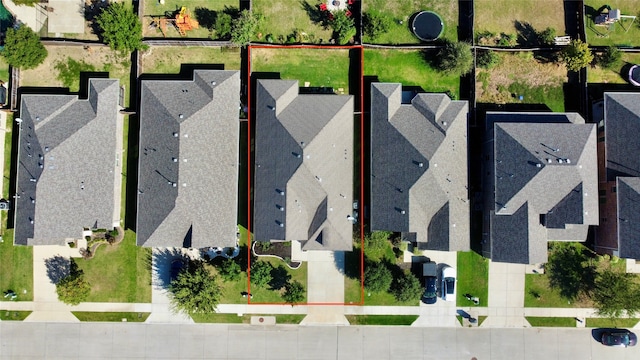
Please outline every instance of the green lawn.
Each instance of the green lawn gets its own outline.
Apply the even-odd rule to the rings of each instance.
[[[490,70],[478,69],[476,80],[476,94],[478,102],[493,104],[506,104],[510,103],[531,104],[544,104],[553,112],[563,112],[565,108],[563,87],[568,81],[566,68],[556,63],[547,63],[536,60],[531,52],[520,52],[518,53],[498,53],[499,63]]]
[[[628,69],[629,64],[640,64],[640,53],[622,53],[622,59],[616,67],[612,69],[605,69],[598,66],[588,67],[588,83],[601,83],[624,84],[628,84]],[[624,68],[627,72],[623,72]]]
[[[406,86],[420,86],[424,91],[429,92],[438,93],[447,92],[455,99],[459,99],[460,87],[460,77],[451,75],[440,72],[434,69],[425,61],[425,57],[421,51],[415,50],[387,50],[365,49],[364,58],[364,70],[365,76],[377,76],[380,82],[394,82],[401,83]],[[435,52],[430,52],[427,56],[435,56]]]
[[[637,0],[610,0],[606,1],[600,0],[584,0],[585,10],[585,24],[587,40],[590,45],[605,45],[628,46],[640,46],[640,34],[639,19],[635,19],[632,24],[632,19],[621,19],[624,21],[618,22],[611,26],[596,26],[594,23],[594,17],[601,6],[607,4],[613,9],[620,9],[622,15],[631,15],[636,16],[640,15],[640,8]]]
[[[261,41],[266,41],[267,34],[272,34],[275,42],[281,43],[296,30],[307,34],[307,43],[328,43],[332,35],[332,31],[328,29],[324,29],[320,23],[316,23],[311,20],[310,13],[314,15],[318,13],[318,7],[319,1],[307,0],[278,0],[274,1],[264,0],[252,0],[252,10],[263,15],[264,19],[258,30],[258,35],[252,40]]]
[[[89,302],[128,302],[147,303],[151,301],[151,249],[136,246],[136,237],[134,231],[126,230],[124,240],[117,245],[112,245],[101,246],[97,251],[93,259],[86,260],[82,259],[75,260],[79,268],[84,271],[85,278],[91,285],[91,292],[87,300]]]
[[[416,315],[346,315],[347,319],[351,325],[410,325],[419,317]]]
[[[564,35],[565,31],[565,22],[563,0],[474,0],[475,14],[474,13],[475,29],[476,33],[483,31],[488,31],[499,34],[502,32],[509,34],[516,34],[515,21],[525,22],[530,24],[535,30],[540,31],[548,27],[554,28],[558,35]]]
[[[0,80],[1,80],[8,84],[5,86],[8,86],[9,78],[9,68],[8,64],[4,61],[4,58],[0,58]]]
[[[7,214],[3,210],[2,215],[2,241],[0,244],[0,290],[3,292],[9,290],[13,290],[18,296],[17,301],[33,301],[33,248],[30,246],[13,246],[13,229],[6,229]],[[0,301],[8,301],[10,300],[0,296]]]
[[[561,296],[558,290],[550,287],[548,274],[525,274],[525,297],[524,301],[525,307],[547,307],[558,308],[589,307],[593,304],[580,300],[575,302],[571,302],[567,299]]]
[[[31,311],[17,311],[1,310],[0,313],[0,320],[5,321],[21,321],[23,320],[33,312]]]
[[[249,324],[251,321],[251,317],[256,316],[276,316],[276,324],[299,324],[306,315],[291,314],[287,315],[269,315],[247,314],[240,316],[236,314],[222,314],[216,313],[214,314],[191,314],[192,319],[197,323],[242,323]]]
[[[536,327],[576,327],[576,322],[575,318],[565,317],[525,317],[531,326]]]
[[[134,312],[72,312],[75,317],[81,321],[94,322],[123,322],[123,319],[126,319],[126,322],[144,322],[148,317],[151,314],[147,312],[140,313]]]
[[[280,73],[281,79],[291,79],[299,81],[299,86],[303,87],[307,81],[311,87],[333,87],[337,93],[341,88],[345,94],[349,93],[349,79],[350,63],[348,50],[306,49],[270,49],[260,48],[251,50],[251,72],[267,72]]]
[[[479,326],[486,320],[487,316],[478,316],[478,322],[477,326]],[[463,321],[463,317],[460,315],[456,315],[456,317],[460,325],[464,325]]]
[[[457,295],[457,306],[473,306],[473,303],[465,298],[463,294],[470,294],[479,298],[480,303],[479,306],[487,306],[488,300],[488,260],[473,251],[467,252],[457,252],[457,280],[458,284]]]
[[[213,24],[215,17],[215,12],[226,9],[224,7],[232,7],[237,9],[239,4],[237,1],[219,0],[165,0],[163,4],[156,0],[154,1],[146,1],[144,9],[143,34],[149,37],[162,37],[163,35],[159,28],[151,29],[149,27],[153,17],[160,17],[164,16],[165,12],[173,12],[180,9],[183,5],[189,10],[191,17],[200,23],[199,28],[187,32],[187,37],[202,38],[209,37],[211,32],[207,27],[209,23]],[[178,38],[182,36],[179,33],[171,24],[167,24],[167,32],[166,36],[172,38]]]
[[[457,29],[458,25],[458,1],[425,0],[403,1],[368,0],[363,2],[363,13],[370,9],[376,9],[391,16],[394,20],[392,27],[386,34],[381,35],[378,39],[373,40],[365,38],[364,43],[387,44],[403,44],[420,43],[420,40],[411,33],[409,20],[412,15],[423,10],[428,10],[436,12],[442,19],[444,24],[444,30],[441,38],[445,38],[454,41],[458,39]]]
[[[232,48],[226,49],[218,47],[176,47],[154,46],[142,54],[142,68],[144,74],[176,74],[180,72],[182,64],[220,64],[224,65],[225,70],[240,70],[240,64],[241,60],[240,55],[239,48]]]
[[[621,318],[617,319],[605,318],[586,318],[586,327],[590,327],[599,328],[601,327],[606,328],[632,328],[637,324],[640,319],[634,318]]]

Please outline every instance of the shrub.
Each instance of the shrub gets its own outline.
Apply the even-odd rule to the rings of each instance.
[[[330,20],[330,25],[339,44],[343,45],[348,43],[352,37],[356,35],[356,30],[354,26],[354,20],[350,17],[347,16],[345,11],[340,11],[333,13],[333,19]]]
[[[436,61],[436,67],[440,70],[449,73],[456,74],[461,76],[466,74],[472,69],[473,63],[473,55],[471,49],[471,45],[465,42],[455,42],[447,41],[444,46],[439,52]]]
[[[498,44],[500,46],[509,47],[513,47],[518,44],[517,43],[517,36],[513,34],[500,33],[500,39],[499,37]]]
[[[537,34],[539,43],[542,45],[548,45],[550,46],[555,44],[556,30],[553,28],[547,27],[546,29],[542,31]]]
[[[408,301],[415,300],[419,300],[424,290],[424,288],[420,282],[418,278],[411,273],[405,273],[402,277],[398,278],[393,285],[392,292],[396,300],[403,302]]]
[[[293,304],[298,303],[303,301],[305,296],[305,289],[303,285],[299,282],[294,280],[295,281],[285,284],[285,290],[282,296],[286,303]]]
[[[477,66],[481,68],[490,69],[497,65],[500,61],[500,57],[494,51],[490,50],[480,50],[477,54],[476,62]]]
[[[393,23],[393,19],[388,15],[386,13],[382,13],[376,10],[371,10],[363,14],[363,28],[364,34],[372,40],[376,39],[380,36],[388,32]]]
[[[231,259],[224,259],[219,267],[218,271],[223,280],[228,282],[237,280],[240,278],[241,270],[241,266],[235,261]]]
[[[573,71],[578,71],[583,68],[590,64],[593,60],[593,56],[589,48],[587,43],[582,42],[582,41],[578,39],[576,40],[572,40],[568,46],[563,49],[562,55],[562,59],[566,66],[568,70]]]
[[[8,64],[14,67],[24,69],[29,69],[34,68],[43,63],[48,54],[47,50],[42,44],[38,35],[26,25],[22,25],[18,29],[8,28],[4,42],[4,48],[0,51]]]
[[[257,261],[252,264],[250,272],[250,278],[251,284],[259,287],[263,287],[267,285],[272,279],[271,273],[273,268],[271,264],[267,262],[263,261]]]
[[[381,292],[388,291],[390,287],[393,280],[393,276],[389,268],[383,263],[370,263],[365,267],[364,278],[364,285],[367,290],[374,292]]]
[[[248,10],[242,10],[237,18],[232,21],[231,32],[231,41],[235,44],[242,46],[245,46],[249,44],[252,37],[253,37],[260,22],[261,17]]]
[[[609,46],[598,58],[598,65],[604,68],[609,69],[614,68],[618,64],[622,57],[622,54],[618,48],[614,46]]]
[[[230,38],[231,34],[232,23],[232,19],[231,15],[225,12],[221,12],[217,15],[214,28],[216,33],[216,38],[223,40],[227,40]]]

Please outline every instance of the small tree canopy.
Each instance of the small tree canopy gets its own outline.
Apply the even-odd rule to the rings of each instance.
[[[169,283],[170,299],[171,303],[174,309],[188,313],[214,313],[221,294],[221,289],[216,278],[205,266],[204,262],[200,261],[190,261],[187,267],[178,273],[178,276]]]
[[[393,280],[393,276],[389,268],[383,263],[370,263],[365,266],[364,278],[364,285],[367,290],[374,292],[381,292],[388,291],[390,287]]]
[[[305,289],[303,285],[299,282],[295,280],[285,285],[285,290],[282,296],[286,303],[293,304],[299,303],[303,301],[305,296]]]
[[[77,305],[86,300],[90,293],[91,287],[89,283],[84,280],[84,275],[83,271],[78,269],[76,263],[71,260],[70,267],[70,273],[56,284],[56,290],[59,300],[70,305]]]
[[[546,29],[538,33],[538,40],[541,45],[546,45],[550,46],[555,44],[556,31],[554,28],[548,27]]]
[[[216,38],[223,40],[227,40],[231,37],[232,21],[232,17],[230,14],[223,12],[219,12],[217,15],[214,28],[216,33]]]
[[[617,271],[609,267],[600,271],[596,279],[593,294],[593,299],[597,310],[600,315],[615,318],[620,317],[625,313],[631,317],[640,311],[640,303],[637,298],[640,298],[640,288],[635,282],[634,276],[621,271]]]
[[[232,21],[231,34],[231,41],[235,44],[239,45],[244,46],[248,45],[255,33],[260,21],[260,17],[256,15],[250,11],[245,9],[241,11],[238,17]]]
[[[10,27],[6,33],[4,48],[1,53],[8,64],[16,68],[29,69],[34,68],[43,63],[48,53],[46,49],[42,44],[38,35],[27,26],[23,25],[16,30]]]
[[[608,69],[612,69],[618,64],[622,57],[622,53],[617,47],[613,46],[609,46],[598,58],[598,64],[602,67]]]
[[[353,18],[347,16],[345,11],[337,11],[333,13],[333,19],[330,20],[329,25],[333,29],[335,38],[337,39],[338,43],[342,45],[346,44],[350,41],[352,37],[356,35],[356,31]]]
[[[226,258],[228,259],[223,260],[220,267],[219,267],[218,271],[223,280],[228,282],[237,280],[240,278],[241,270],[241,266],[237,262],[232,259]]]
[[[257,261],[252,264],[250,274],[250,278],[251,284],[259,287],[263,287],[270,283],[272,279],[271,273],[273,268],[270,263],[262,261]]]
[[[371,40],[375,40],[380,36],[388,32],[393,23],[393,19],[388,15],[386,13],[382,13],[376,10],[372,10],[364,13],[363,16],[363,30],[366,36],[368,36]]]
[[[471,71],[473,64],[473,55],[471,49],[471,45],[465,42],[455,42],[447,41],[444,46],[439,52],[435,63],[437,68],[442,71],[462,76]]]
[[[594,267],[589,263],[588,258],[583,252],[581,248],[575,246],[575,244],[558,242],[551,245],[551,250],[549,254],[548,262],[545,269],[549,277],[550,286],[559,290],[560,295],[570,300],[576,299],[580,294],[588,292],[593,287],[596,271]]]
[[[394,296],[396,300],[404,302],[414,300],[419,300],[422,295],[424,288],[419,279],[411,273],[405,273],[402,277],[398,278],[393,286],[392,291]]]
[[[587,44],[578,39],[571,41],[569,45],[563,50],[562,55],[562,59],[566,66],[568,70],[574,71],[578,71],[583,68],[587,66],[592,62],[594,58]]]
[[[143,49],[144,45],[142,42],[142,26],[138,17],[133,11],[131,7],[120,2],[116,2],[111,4],[97,16],[96,21],[100,29],[100,34],[98,34],[110,48],[123,53],[131,52],[137,50]]]

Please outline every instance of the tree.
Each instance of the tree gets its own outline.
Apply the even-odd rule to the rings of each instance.
[[[231,34],[231,41],[235,44],[245,46],[249,44],[251,40],[255,33],[260,21],[260,17],[256,15],[250,11],[245,9],[241,11],[238,17],[232,21]]]
[[[1,53],[8,64],[16,68],[27,69],[35,68],[42,63],[48,54],[47,50],[42,44],[38,35],[27,26],[22,25],[17,29],[9,28],[6,33],[4,48]]]
[[[179,272],[176,278],[169,283],[170,299],[172,305],[174,309],[188,313],[214,313],[221,294],[221,288],[215,276],[205,267],[205,263],[201,261],[190,261],[185,269]]]
[[[86,300],[90,293],[91,287],[89,283],[84,280],[84,274],[82,270],[78,269],[77,265],[73,260],[69,264],[69,274],[56,284],[56,290],[59,300],[70,305],[77,305]]]
[[[354,25],[354,21],[351,17],[347,16],[345,11],[338,11],[333,13],[333,18],[330,20],[329,24],[333,31],[334,32],[334,36],[337,40],[339,44],[343,45],[348,43],[356,34],[356,30]]]
[[[569,45],[562,51],[562,59],[566,66],[568,70],[573,71],[578,71],[583,68],[587,66],[592,62],[594,58],[587,44],[578,39],[571,41]]]
[[[370,263],[365,267],[364,278],[364,285],[367,290],[374,292],[381,292],[388,291],[393,280],[393,276],[389,268],[383,263]]]
[[[218,270],[220,275],[224,281],[235,281],[240,278],[241,270],[241,266],[237,262],[232,259],[227,258],[223,260],[219,269]]]
[[[305,296],[305,289],[303,285],[298,281],[294,280],[295,281],[285,284],[285,290],[282,296],[286,303],[293,304],[299,303],[303,301]]]
[[[422,295],[424,288],[419,279],[410,272],[405,274],[396,280],[395,284],[393,284],[392,292],[396,300],[403,302],[408,301],[415,300],[419,300]]]
[[[219,12],[216,17],[214,29],[215,29],[217,38],[222,40],[226,40],[230,38],[231,34],[232,26],[232,16],[225,12]]]
[[[622,53],[617,47],[613,46],[609,46],[598,58],[598,64],[602,67],[608,69],[614,68],[618,64],[622,57]]]
[[[594,291],[592,297],[595,303],[595,307],[600,315],[615,318],[621,317],[625,313],[631,317],[640,311],[640,303],[638,299],[640,296],[640,287],[635,283],[634,275],[615,270],[610,267],[601,270],[596,278]]]
[[[32,7],[36,4],[42,2],[39,0],[13,0],[13,3],[16,5],[23,5]]]
[[[100,29],[98,34],[107,45],[112,49],[120,52],[125,53],[146,48],[142,42],[142,26],[138,16],[133,11],[131,7],[120,2],[113,2],[97,16],[96,21]]]
[[[446,41],[443,48],[438,53],[435,63],[438,69],[445,72],[462,76],[471,71],[473,64],[473,56],[470,44],[463,42],[456,42]]]
[[[548,262],[545,268],[549,278],[550,286],[554,288],[559,289],[560,295],[569,300],[574,300],[582,293],[587,293],[593,286],[595,275],[595,267],[589,263],[589,259],[583,252],[581,248],[569,243],[562,243],[558,242],[551,245],[551,250],[549,254]]]
[[[252,284],[259,287],[263,287],[267,285],[272,279],[271,272],[273,268],[270,263],[262,261],[257,261],[252,264],[250,274],[250,280]]]
[[[478,67],[488,69],[492,68],[500,62],[500,58],[494,51],[490,50],[482,50],[478,51],[476,61]]]
[[[554,28],[548,27],[546,29],[542,31],[537,34],[539,43],[542,45],[546,45],[550,46],[555,44],[556,31]]]
[[[372,40],[376,39],[383,34],[388,32],[393,23],[393,19],[385,13],[382,13],[376,10],[371,10],[363,14],[363,30],[366,36],[367,36]]]

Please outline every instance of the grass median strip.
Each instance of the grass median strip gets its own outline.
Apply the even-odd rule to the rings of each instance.
[[[228,314],[215,313],[211,314],[191,314],[192,319],[197,323],[238,323],[249,324],[252,317],[261,316],[263,317],[268,316],[276,316],[276,324],[299,324],[306,315],[302,314],[269,315],[250,314],[246,314],[239,316],[236,314]]]
[[[143,322],[147,319],[150,314],[149,312],[72,312],[73,315],[81,321],[94,322]]]
[[[571,317],[526,317],[526,319],[532,327],[576,327],[576,319]]]
[[[1,311],[0,312],[0,320],[5,321],[22,321],[33,312],[31,311],[15,311],[3,310]]]
[[[636,318],[586,318],[586,327],[601,328],[632,328],[637,324],[640,319]]]
[[[351,325],[411,325],[418,317],[418,315],[347,315],[346,317]]]

